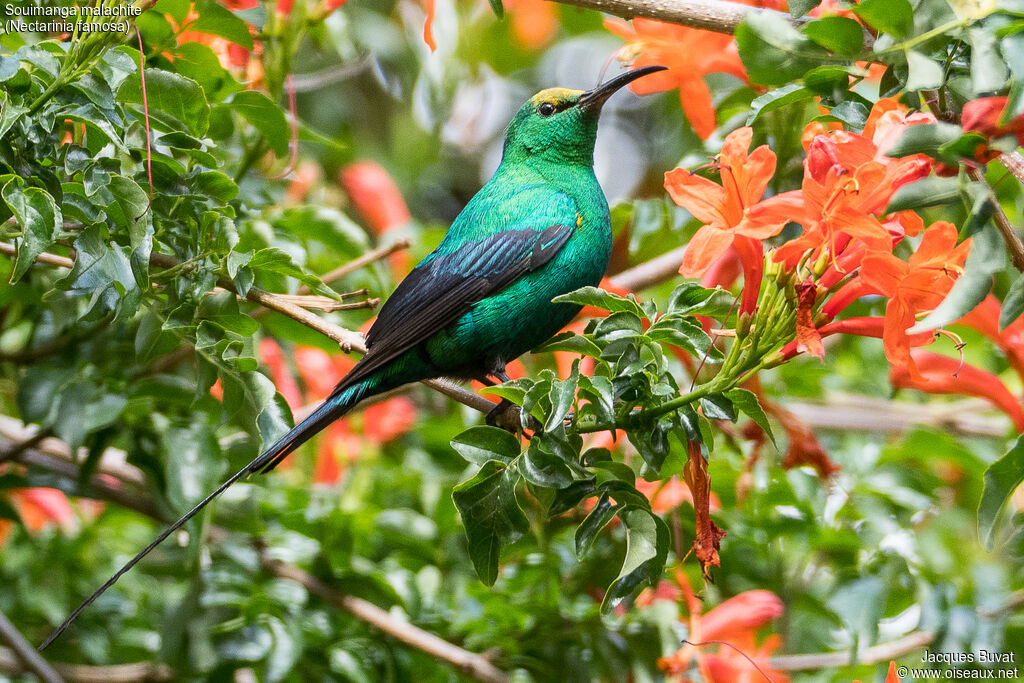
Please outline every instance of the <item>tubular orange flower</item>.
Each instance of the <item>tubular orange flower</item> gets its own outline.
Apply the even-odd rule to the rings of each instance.
[[[288,367],[283,351],[275,340],[268,338],[262,338],[259,343],[259,358],[268,368],[277,391],[283,396],[292,410],[296,410],[303,405],[300,389]]]
[[[732,36],[636,17],[630,24],[618,19],[606,19],[604,25],[608,30],[625,39],[627,43],[620,51],[620,58],[638,67],[663,64],[667,70],[633,82],[630,87],[639,95],[670,90],[678,88],[683,111],[699,137],[706,140],[717,127],[715,111],[710,91],[703,78],[706,73],[719,72],[731,74],[745,81],[747,77]]]
[[[688,244],[679,272],[686,277],[701,277],[733,245],[744,267],[745,281],[742,311],[753,311],[760,283],[763,254],[760,240],[779,234],[785,223],[774,221],[767,223],[748,219],[748,210],[760,200],[775,170],[776,156],[765,144],[748,153],[753,135],[752,129],[745,127],[729,133],[718,157],[721,185],[681,168],[671,170],[665,174],[665,188],[674,201],[704,223]]]
[[[557,15],[557,5],[545,0],[504,0],[505,12],[509,17],[511,32],[515,41],[524,48],[532,50],[540,48],[547,44],[554,36],[558,30]]]
[[[703,680],[719,683],[744,683],[765,680],[765,674],[776,683],[784,683],[789,680],[786,674],[771,670],[769,666],[770,654],[782,644],[779,635],[769,636],[758,648],[756,634],[758,629],[783,615],[785,607],[777,596],[766,590],[747,591],[730,598],[703,615],[701,602],[694,594],[685,574],[676,570],[675,579],[681,590],[689,611],[689,626],[688,643],[671,656],[659,660],[658,666],[674,680],[690,680],[682,678],[695,658]],[[720,644],[717,653],[703,654],[701,647]]]
[[[1024,319],[1019,318],[1004,329],[999,330],[999,320],[1001,312],[1001,306],[998,300],[992,295],[988,295],[983,301],[958,322],[973,328],[983,334],[1004,351],[1011,366],[1023,380],[1024,378]]]
[[[897,388],[910,388],[934,394],[955,394],[975,396],[989,401],[1009,416],[1019,432],[1024,432],[1024,411],[1017,399],[994,374],[950,357],[922,350],[911,351],[913,358],[913,366],[921,368],[917,376],[912,375],[904,365],[893,365],[890,371],[890,383]]]
[[[905,262],[890,253],[876,252],[868,254],[862,263],[860,277],[864,284],[875,293],[887,296],[883,341],[886,357],[892,365],[904,368],[916,381],[921,379],[910,353],[911,343],[906,331],[915,324],[917,314],[933,309],[948,292],[959,273],[969,250],[969,239],[957,247],[957,229],[950,223],[940,220],[925,231],[917,251]]]

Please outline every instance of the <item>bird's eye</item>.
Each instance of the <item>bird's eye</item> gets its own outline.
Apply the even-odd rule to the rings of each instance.
[[[550,116],[555,113],[556,108],[552,103],[548,102],[543,102],[540,106],[538,110],[541,116],[546,117]]]

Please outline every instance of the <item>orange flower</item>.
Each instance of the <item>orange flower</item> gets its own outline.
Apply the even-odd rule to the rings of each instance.
[[[371,443],[380,444],[390,441],[409,431],[415,423],[416,417],[415,405],[409,397],[403,396],[398,396],[369,406],[363,412],[363,432],[365,436]]]
[[[1005,353],[1010,364],[1020,377],[1024,380],[1024,318],[1019,318],[1000,331],[999,320],[1001,312],[1001,304],[994,296],[988,295],[983,301],[958,322],[975,329],[995,343]]]
[[[28,488],[9,491],[10,499],[26,528],[33,533],[41,531],[55,522],[65,533],[75,527],[75,514],[65,494],[61,490],[50,488]]]
[[[404,199],[396,183],[384,168],[374,161],[364,160],[348,164],[339,172],[338,179],[353,205],[367,226],[377,235],[382,235],[388,232],[408,225],[412,219]],[[409,255],[406,250],[399,250],[390,255],[389,260],[393,272],[397,276],[405,274],[409,269]]]
[[[619,52],[622,61],[631,61],[634,67],[657,65],[667,66],[667,70],[633,82],[630,86],[635,93],[642,95],[678,88],[683,111],[698,136],[706,140],[717,127],[716,115],[710,91],[703,78],[706,73],[719,72],[731,74],[745,81],[747,77],[734,42],[731,36],[665,23],[650,19],[636,18],[630,24],[618,19],[606,19],[604,25],[608,30],[625,39],[628,43]]]
[[[784,607],[780,599],[768,590],[753,590],[738,594],[703,615],[701,602],[694,594],[685,575],[677,570],[674,578],[681,589],[689,610],[689,642],[671,656],[659,660],[658,666],[674,680],[690,680],[684,677],[694,658],[703,680],[723,683],[763,681],[767,675],[774,683],[784,683],[789,680],[786,674],[769,669],[769,656],[782,643],[778,635],[768,637],[758,648],[756,632],[760,628],[783,615]],[[717,652],[703,655],[701,647],[720,644]]]
[[[684,502],[694,505],[693,495],[688,485],[674,476],[666,481],[648,481],[640,479],[635,482],[635,488],[651,501],[651,509],[658,514],[669,512],[677,508]],[[721,509],[720,500],[715,493],[711,491],[709,499],[709,510],[716,511]]]
[[[289,368],[281,347],[272,338],[262,338],[259,343],[259,355],[261,362],[265,364],[270,371],[270,375],[278,392],[284,397],[289,406],[293,411],[301,407],[303,403],[301,392]]]
[[[863,283],[875,293],[887,296],[883,342],[886,357],[892,365],[904,368],[916,381],[921,378],[910,354],[911,341],[906,331],[915,324],[917,314],[931,310],[940,303],[960,272],[969,249],[969,239],[957,247],[957,229],[950,223],[941,221],[932,225],[924,233],[917,251],[905,262],[890,253],[882,252],[869,253],[862,263],[860,277]]]
[[[504,0],[504,7],[509,19],[512,36],[519,45],[528,50],[534,50],[542,47],[552,40],[558,29],[557,16],[557,5],[545,0]]]
[[[890,381],[893,387],[915,389],[934,394],[954,394],[974,396],[987,400],[1009,416],[1019,432],[1024,432],[1024,413],[1018,400],[994,374],[952,358],[923,350],[913,350],[910,367],[921,369],[913,376],[907,366],[894,364],[890,370]]]
[[[688,244],[680,271],[686,277],[700,277],[728,248],[739,234],[759,240],[778,234],[783,225],[768,225],[744,220],[748,209],[760,200],[775,170],[776,156],[765,144],[748,153],[753,134],[751,127],[742,127],[726,136],[717,164],[721,174],[722,186],[682,168],[675,168],[665,174],[665,188],[676,204],[686,209],[704,223]]]
[[[1019,145],[1024,145],[1024,115],[1016,117],[1005,123],[1000,123],[1007,104],[1008,98],[1004,96],[980,98],[965,103],[962,112],[962,125],[965,131],[976,131],[990,138],[1008,135],[1014,135]]]

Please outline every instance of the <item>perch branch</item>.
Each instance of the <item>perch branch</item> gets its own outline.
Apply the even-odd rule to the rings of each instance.
[[[927,631],[917,631],[894,641],[873,646],[866,649],[853,659],[849,652],[836,652],[777,656],[770,659],[770,668],[780,671],[796,671],[843,667],[855,663],[865,665],[888,662],[908,653],[926,646],[934,641],[936,633]]]
[[[390,636],[419,650],[427,653],[455,667],[463,673],[481,681],[489,683],[507,683],[509,677],[479,654],[472,653],[410,623],[394,619],[388,612],[365,600],[336,591],[312,575],[299,568],[268,557],[261,550],[260,557],[263,568],[275,576],[296,582],[327,602],[354,615],[361,620],[372,625]]]
[[[759,12],[772,12],[791,21],[790,14],[748,6],[723,0],[556,0],[562,3],[597,10],[629,20],[635,17],[644,17],[675,24],[727,34],[734,33],[739,23],[749,14]]]
[[[372,263],[383,259],[394,253],[408,248],[412,242],[406,238],[402,238],[389,245],[366,252],[357,258],[334,269],[319,277],[324,283],[329,284]],[[296,294],[306,294],[311,291],[306,285],[302,285],[296,290]]]
[[[614,275],[609,278],[613,284],[623,287],[632,291],[639,291],[669,279],[677,275],[686,249],[685,244],[657,257]]]
[[[1010,223],[1006,214],[980,169],[971,165],[967,165],[967,173],[971,180],[985,185],[991,196],[991,200],[994,207],[993,222],[1007,246],[1014,267],[1020,272],[1024,272],[1024,244]]]
[[[136,683],[169,681],[173,678],[170,669],[163,665],[144,662],[116,665],[100,666],[53,662],[52,668],[61,677],[55,680],[62,680],[71,683]],[[25,669],[14,651],[5,647],[0,647],[0,672],[9,675],[20,673]]]
[[[44,683],[63,683],[63,679],[54,669],[35,649],[22,635],[10,620],[0,610],[0,638],[8,644],[16,657]]]

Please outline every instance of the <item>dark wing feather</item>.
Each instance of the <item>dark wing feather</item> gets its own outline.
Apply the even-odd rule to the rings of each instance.
[[[399,285],[381,309],[366,338],[367,352],[357,365],[342,381],[336,391],[352,384],[439,331],[466,313],[479,301],[502,290],[520,277],[543,266],[561,249],[572,234],[574,228],[564,225],[553,225],[542,231],[528,229],[505,231],[462,246],[450,253],[437,255],[416,267]]]

